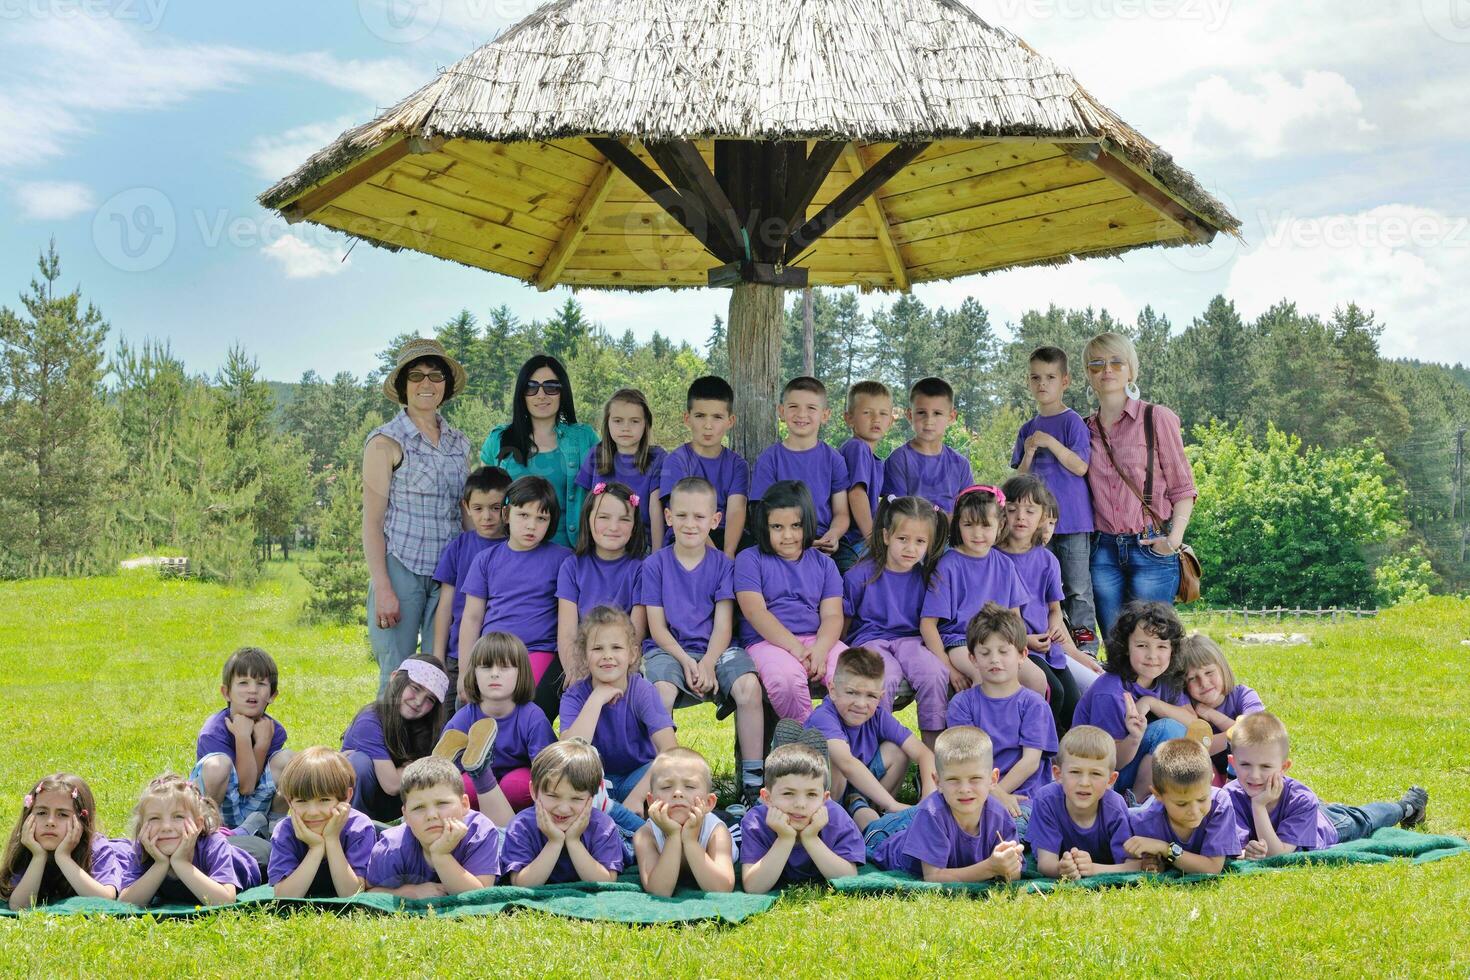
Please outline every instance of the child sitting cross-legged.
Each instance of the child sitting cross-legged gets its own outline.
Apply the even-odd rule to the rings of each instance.
[[[1291,768],[1288,733],[1282,721],[1267,712],[1246,715],[1231,729],[1231,763],[1238,776],[1223,789],[1244,832],[1244,858],[1255,859],[1301,850],[1314,850],[1370,836],[1379,829],[1393,826],[1414,827],[1424,820],[1428,797],[1423,787],[1411,786],[1398,801],[1371,803],[1361,806],[1319,802],[1317,796],[1304,784],[1284,774]]]
[[[403,771],[400,793],[403,801],[403,824],[386,830],[373,849],[365,878],[371,891],[389,893],[406,898],[429,898],[458,894],[493,885],[501,869],[501,834],[489,818],[471,808],[460,771],[453,762],[434,755],[411,762]]]
[[[595,804],[594,797],[603,785],[603,767],[597,750],[582,738],[570,738],[551,744],[538,753],[531,765],[532,808],[520,812],[506,832],[504,866],[512,884],[525,887],[576,881],[607,882],[615,880],[625,864],[622,836],[612,818]]]
[[[1130,813],[1132,835],[1124,845],[1129,856],[1141,859],[1143,870],[1160,871],[1173,869],[1192,874],[1216,874],[1222,871],[1227,858],[1237,857],[1243,848],[1242,831],[1228,794],[1212,786],[1213,767],[1206,746],[1190,737],[1166,741],[1155,751],[1152,770],[1153,798],[1144,806]]]
[[[712,775],[707,761],[695,749],[676,747],[660,753],[651,766],[646,824],[633,837],[641,883],[647,893],[668,897],[683,880],[706,892],[732,892],[735,879],[734,863],[736,852],[729,830],[714,812],[716,798],[712,790]]]
[[[886,870],[906,872],[934,882],[975,882],[996,879],[1017,880],[1021,875],[1023,846],[1016,840],[1015,824],[1006,809],[990,793],[998,773],[993,767],[992,742],[982,729],[969,725],[949,728],[937,738],[935,750],[939,790],[926,796],[916,807],[880,819],[868,828],[867,847],[874,863]]]
[[[351,763],[342,752],[315,745],[294,756],[282,773],[279,790],[288,803],[289,815],[278,823],[272,835],[267,877],[277,898],[328,897],[352,897],[365,887],[367,869],[378,835],[370,818],[350,806],[356,776]]]
[[[1118,775],[1115,769],[1116,747],[1113,737],[1098,727],[1088,725],[1073,727],[1060,741],[1060,749],[1052,769],[1054,781],[1040,788],[1032,798],[1032,808],[1025,835],[1043,875],[1074,880],[1102,873],[1140,870],[1141,862],[1128,856],[1125,846],[1131,834],[1130,815],[1124,798],[1112,789]]]
[[[774,748],[765,761],[761,803],[747,812],[741,822],[741,854],[743,887],[747,893],[762,894],[784,884],[824,881],[855,875],[866,854],[861,833],[846,812],[829,798],[828,786],[830,775],[826,760],[812,747],[795,742]]]
[[[204,795],[212,799],[220,811],[222,826],[231,829],[241,828],[245,835],[264,835],[269,813],[276,798],[278,777],[292,754],[284,748],[287,736],[286,729],[266,712],[278,693],[278,667],[269,653],[254,647],[242,647],[231,654],[223,667],[220,692],[227,705],[207,718],[196,740],[196,763],[189,777]]]

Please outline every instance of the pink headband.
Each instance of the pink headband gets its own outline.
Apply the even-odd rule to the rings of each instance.
[[[606,492],[608,487],[607,483],[603,482],[596,483],[591,491],[593,496],[599,496]],[[638,507],[640,503],[640,497],[635,493],[629,493],[628,497],[628,501],[632,507]]]
[[[446,673],[436,665],[420,659],[409,659],[402,662],[395,672],[404,674],[413,682],[426,689],[442,703],[445,699],[449,683]]]
[[[973,492],[982,491],[990,493],[996,498],[998,504],[1003,507],[1006,503],[1006,499],[1003,493],[998,487],[987,485],[982,485],[976,484],[968,487],[961,491],[956,497],[956,503],[966,495]]]

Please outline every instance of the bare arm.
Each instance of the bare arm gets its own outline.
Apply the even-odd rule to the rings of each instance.
[[[576,633],[579,619],[577,606],[575,602],[565,599],[558,599],[558,613],[557,646],[558,659],[566,676],[572,676],[569,669],[572,665]]]
[[[395,623],[398,616],[398,603],[389,581],[386,560],[387,551],[384,525],[393,469],[402,459],[402,450],[397,443],[385,436],[380,435],[370,440],[364,450],[362,466],[363,490],[363,509],[362,540],[365,558],[378,602],[378,614],[389,618]]]
[[[581,880],[589,882],[610,882],[617,880],[617,873],[601,864],[588,850],[579,835],[569,835],[565,842],[566,850]]]
[[[1042,754],[1040,748],[1028,747],[1023,747],[1020,758],[1001,779],[995,788],[1005,793],[1011,794],[1037,771],[1040,765]]]
[[[462,614],[457,648],[467,660],[470,652],[480,637],[486,608],[486,598],[466,593]],[[461,671],[459,693],[463,693],[463,685],[469,671]]]
[[[764,894],[776,886],[789,861],[795,842],[795,836],[788,839],[778,836],[767,853],[757,861],[743,864],[743,874],[742,878],[744,890],[751,894]]]
[[[882,784],[865,763],[859,760],[852,754],[849,743],[840,739],[829,739],[827,743],[832,766],[844,776],[852,787],[861,793],[883,813],[906,809]]]
[[[738,549],[739,540],[744,530],[747,513],[747,497],[743,495],[731,495],[727,500],[724,512],[725,542],[724,553],[733,560]]]
[[[663,897],[670,897],[676,888],[683,861],[683,844],[681,834],[665,834],[665,845],[662,853],[658,850],[650,826],[646,824],[634,834],[634,846],[641,886],[646,893]]]
[[[861,534],[865,541],[871,538],[873,518],[871,501],[866,484],[850,488],[847,492],[847,501],[851,522]]]
[[[650,493],[649,513],[650,517],[650,553],[658,551],[663,545],[665,530],[663,508],[658,490],[654,489]]]
[[[393,765],[392,760],[374,759],[373,764],[374,772],[380,788],[384,794],[391,796],[397,796],[401,785],[402,769]]]
[[[440,583],[433,628],[433,654],[442,666],[447,666],[447,650],[453,615],[452,610],[455,593],[454,586],[450,583]]]
[[[705,848],[698,847],[686,848],[686,859],[698,886],[706,892],[733,892],[735,880],[732,853],[732,840],[729,830],[722,824],[714,829]]]

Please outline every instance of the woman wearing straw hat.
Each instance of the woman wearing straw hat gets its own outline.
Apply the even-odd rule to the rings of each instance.
[[[363,455],[363,546],[370,573],[367,607],[370,642],[380,668],[380,691],[385,688],[391,674],[420,647],[426,654],[433,651],[433,622],[440,588],[432,576],[442,548],[463,529],[460,502],[472,447],[465,435],[448,424],[438,412],[441,406],[465,387],[465,371],[436,340],[416,338],[402,345],[395,366],[382,383],[385,396],[405,407],[392,420],[369,433]]]

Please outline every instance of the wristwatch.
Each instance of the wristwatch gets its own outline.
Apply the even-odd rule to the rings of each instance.
[[[1184,850],[1178,842],[1174,842],[1170,844],[1168,852],[1163,858],[1164,862],[1170,867],[1173,867],[1179,857],[1180,857]]]

